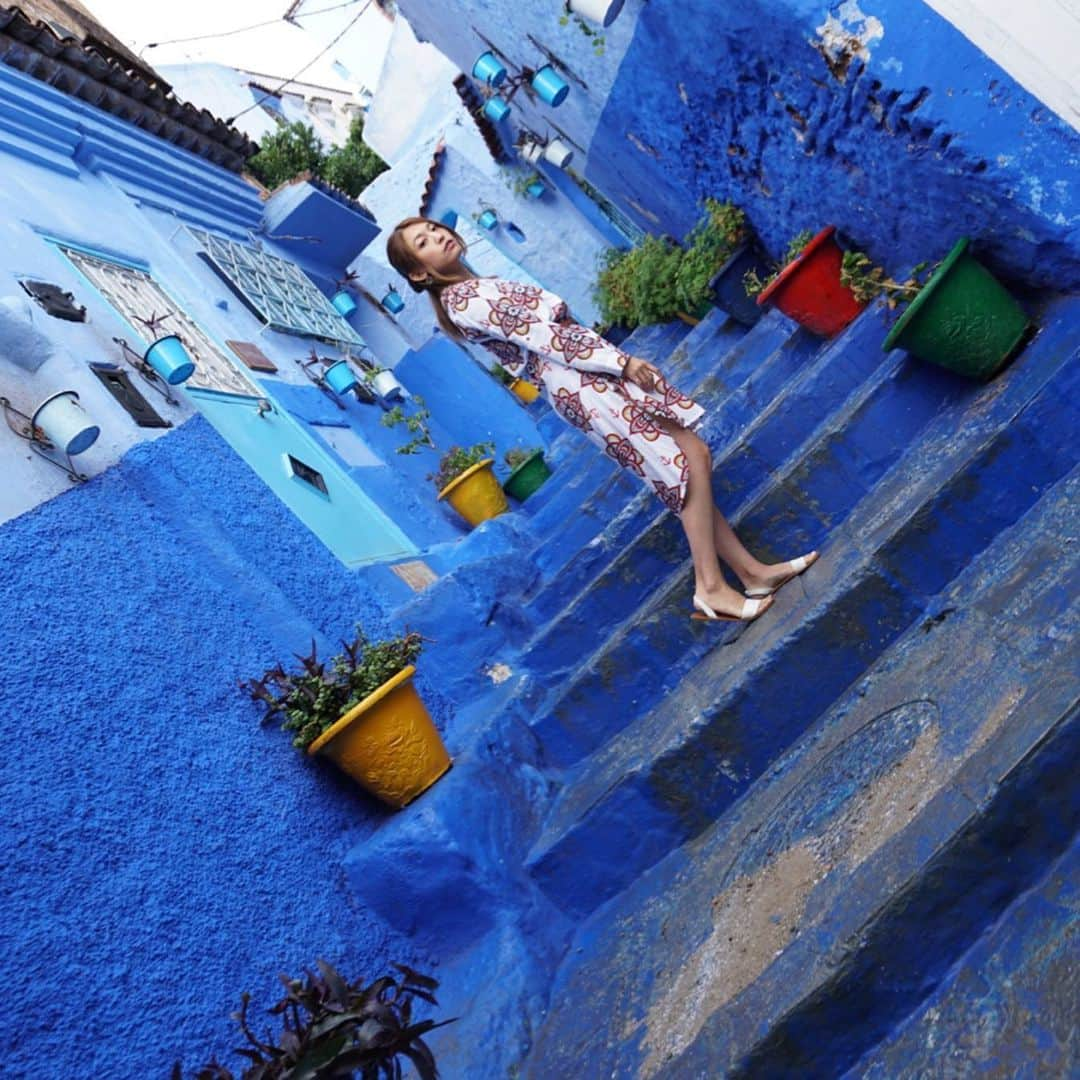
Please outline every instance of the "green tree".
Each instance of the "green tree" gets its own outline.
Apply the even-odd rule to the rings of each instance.
[[[362,115],[356,115],[352,122],[348,139],[344,146],[332,150],[325,159],[320,175],[327,181],[353,197],[357,197],[373,179],[387,169],[387,165],[363,140],[364,121]]]
[[[259,150],[248,162],[248,168],[263,184],[272,189],[306,171],[321,175],[326,159],[322,144],[312,127],[301,122],[294,121],[265,136],[260,144]]]

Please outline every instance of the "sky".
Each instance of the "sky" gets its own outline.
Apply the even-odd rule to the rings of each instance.
[[[100,22],[154,67],[208,60],[287,79],[319,52],[339,28],[361,8],[365,0],[309,0],[304,6],[310,13],[333,7],[339,10],[302,16],[297,21],[313,30],[311,34],[280,19],[290,5],[290,0],[184,0],[178,3],[149,3],[145,0],[81,0]],[[377,43],[385,39],[384,17],[371,4],[348,33],[350,70],[371,89],[376,88],[383,50]],[[341,88],[342,80],[330,67],[333,51],[301,76],[302,80]],[[274,25],[205,40],[165,44],[174,39],[226,32],[272,20]],[[370,37],[372,48],[363,47]],[[152,43],[160,43],[158,47],[146,48]]]

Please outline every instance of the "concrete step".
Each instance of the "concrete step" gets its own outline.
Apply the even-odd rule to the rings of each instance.
[[[835,341],[808,360],[790,338],[752,365],[738,385],[710,415],[702,435],[714,448],[713,477],[719,503],[729,514],[751,493],[776,487],[774,470],[812,436],[833,411],[842,411],[849,396],[865,388],[876,372],[890,366],[880,347],[886,331],[879,319],[864,316]],[[654,500],[641,506],[643,514],[617,518],[601,543],[588,548],[546,589],[528,599],[529,614],[554,616],[538,633],[523,658],[538,678],[568,675],[609,638],[624,620],[635,618],[638,609],[660,585],[687,565],[688,549],[680,522]],[[778,490],[783,503],[778,515],[790,515],[804,509],[800,522],[817,544],[825,531],[796,491]],[[684,615],[689,612],[688,597],[683,598]],[[790,545],[781,535],[772,542]]]
[[[698,838],[675,849],[579,926],[550,990],[548,1013],[522,1072],[535,1080],[580,1073],[621,1078],[837,1077],[914,1010],[1013,902],[1043,877],[1080,828],[1075,774],[1080,758],[1080,611],[1073,600],[1080,588],[1080,469],[1046,487],[1027,513],[999,535],[932,603],[926,617],[908,630]],[[745,781],[739,729],[731,722],[697,750],[705,766],[696,776],[669,774],[667,796],[695,815],[695,785],[717,771]],[[628,803],[620,827],[582,857],[578,872],[589,873],[587,859],[615,861],[625,856],[658,822]],[[790,670],[789,699],[761,701],[759,724],[781,723],[816,673]]]
[[[583,915],[619,892],[649,866],[714,822],[795,739],[923,613],[930,599],[1075,465],[1080,448],[1060,435],[1077,427],[1080,367],[1062,362],[1030,400],[1015,402],[1006,394],[1007,379],[983,406],[996,415],[996,429],[976,433],[950,461],[949,480],[931,489],[916,488],[893,506],[888,525],[869,537],[835,536],[816,568],[782,593],[771,615],[704,657],[654,709],[565,776],[565,790],[529,860],[534,877],[553,902],[569,913]],[[626,837],[626,821],[636,822],[635,835]],[[999,398],[1010,406],[993,408]]]
[[[771,445],[768,419],[760,451],[748,447],[766,479],[737,506],[731,518],[750,547],[765,559],[779,559],[812,547],[854,513],[859,523],[844,532],[853,538],[868,533],[874,520],[887,529],[896,495],[943,484],[969,447],[996,424],[1004,423],[1075,350],[1070,327],[1076,305],[1060,300],[1040,314],[1044,329],[1015,368],[990,387],[977,386],[896,353],[785,463],[775,465],[792,440],[796,425],[771,425],[786,441]],[[543,742],[548,763],[565,768],[604,743],[674,686],[689,669],[717,643],[717,628],[688,620],[686,595],[692,572],[685,560],[593,654],[554,687],[533,687],[526,699],[531,709],[531,724]],[[658,514],[657,528],[664,530],[672,549],[678,552],[679,523]],[[730,458],[747,452],[743,438],[734,455],[721,454],[716,471],[723,473]],[[559,577],[570,588],[575,563]],[[721,641],[731,640],[737,629],[721,632]],[[641,567],[645,561],[635,555],[630,562]],[[752,380],[745,396],[757,392]]]

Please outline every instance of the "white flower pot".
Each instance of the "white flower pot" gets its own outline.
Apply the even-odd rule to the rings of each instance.
[[[31,421],[33,427],[41,429],[51,444],[69,455],[76,455],[85,451],[96,441],[100,433],[100,428],[92,423],[79,403],[79,395],[73,391],[63,391],[50,397],[37,408]]]
[[[548,142],[543,152],[544,158],[559,168],[564,168],[569,165],[573,157],[573,150],[559,139],[555,138]]]
[[[529,163],[534,164],[538,162],[544,157],[545,149],[544,145],[540,143],[529,142],[523,145],[520,149],[520,153],[524,160]]]
[[[592,21],[605,28],[611,25],[622,11],[624,0],[569,0],[569,7],[572,12]]]
[[[370,384],[376,393],[385,400],[391,400],[404,397],[404,388],[391,371],[382,371],[373,377]]]

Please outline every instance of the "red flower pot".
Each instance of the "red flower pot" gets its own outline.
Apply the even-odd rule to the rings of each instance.
[[[849,289],[841,284],[842,251],[834,239],[835,227],[831,225],[818,233],[804,249],[800,256],[783,268],[777,277],[762,291],[757,300],[758,306],[773,302],[785,314],[813,333],[827,337],[836,334],[851,322],[864,308]]]

